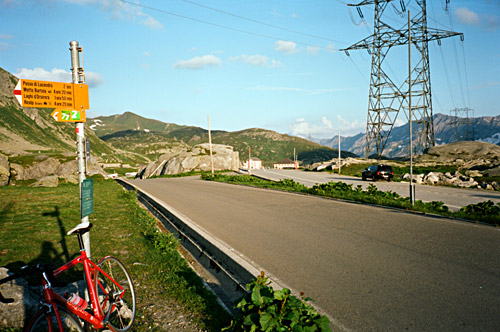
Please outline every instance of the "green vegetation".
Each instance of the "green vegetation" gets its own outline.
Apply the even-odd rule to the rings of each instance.
[[[177,303],[173,306],[181,314],[193,320],[200,327],[210,331],[218,331],[229,324],[230,317],[217,303],[216,299],[204,286],[201,280],[177,251],[179,243],[173,236],[159,231],[157,221],[138,205],[134,192],[126,192],[113,181],[94,179],[94,213],[89,216],[94,227],[90,233],[92,246],[92,257],[96,259],[108,254],[117,256],[127,267],[134,281],[138,298],[138,317],[133,331],[162,331],[161,327],[155,325],[154,316],[161,317],[161,310],[171,310],[168,303]],[[6,266],[14,270],[26,263],[42,262],[57,266],[77,255],[79,251],[76,238],[65,233],[80,222],[79,194],[77,185],[60,185],[56,188],[0,187],[0,244],[0,266]],[[81,279],[81,270],[76,270],[66,277]]]
[[[450,217],[461,218],[478,221],[494,225],[500,226],[500,206],[485,202],[463,208],[459,211],[455,212],[449,211],[447,206],[442,202],[435,201],[425,203],[418,199],[412,207],[409,197],[403,197],[396,193],[391,191],[384,192],[379,190],[371,183],[365,191],[360,184],[354,188],[352,184],[348,184],[341,182],[332,182],[316,185],[311,188],[305,186],[290,179],[282,180],[275,182],[257,178],[247,175],[229,175],[219,174],[212,176],[209,174],[202,174],[202,179],[216,181],[253,186],[257,187],[275,189],[334,198],[380,205],[427,213],[438,214]]]
[[[12,106],[4,106],[0,108],[0,123],[10,131],[22,137],[29,142],[42,146],[49,146],[61,152],[65,152],[74,150],[74,146],[72,146],[58,138],[56,134],[66,132],[68,135],[70,131],[70,126],[59,126],[55,129],[49,130],[40,127],[19,108]],[[39,117],[50,117],[50,110],[46,110],[39,112]]]
[[[457,171],[457,168],[452,166],[413,166],[413,174],[426,174],[430,172],[440,172],[444,173]],[[363,170],[374,163],[360,163],[358,164],[352,164],[348,166],[342,167],[341,172],[344,175],[355,176],[360,177]],[[400,162],[401,166],[395,166],[393,161],[391,164],[394,172],[394,176],[393,180],[397,182],[401,180],[401,176],[405,174],[410,172],[409,167]],[[328,171],[328,172],[337,173],[339,170]],[[381,163],[384,164],[383,160]]]
[[[291,294],[290,290],[286,288],[275,291],[271,286],[263,271],[258,278],[246,286],[249,293],[239,301],[236,307],[240,310],[240,314],[238,318],[231,322],[231,326],[222,330],[235,332],[252,331],[278,332],[282,331],[311,332],[326,332],[331,331],[329,319],[325,316],[321,316],[314,308],[306,303],[311,298],[306,298],[301,294],[302,300]]]

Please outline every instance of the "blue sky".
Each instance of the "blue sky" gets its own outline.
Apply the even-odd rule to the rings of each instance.
[[[69,42],[76,39],[83,48],[83,62],[89,87],[90,107],[87,116],[112,115],[130,111],[145,117],[180,124],[207,127],[207,115],[210,115],[212,129],[232,131],[256,127],[297,135],[330,138],[340,132],[344,136],[365,132],[366,126],[370,64],[370,55],[364,50],[350,52],[350,57],[339,51],[373,34],[373,5],[361,7],[366,22],[361,21],[357,11],[349,8],[344,0],[215,0],[132,0],[126,2],[115,0],[0,0],[0,67],[21,78],[55,81],[71,81]],[[446,0],[427,1],[428,27],[464,32],[464,42],[457,37],[442,40],[441,47],[435,42],[429,43],[433,107],[434,113],[448,114],[453,108],[473,108],[476,116],[500,116],[500,0],[450,1],[448,12],[444,10]],[[387,70],[402,82],[407,76],[407,59],[404,47],[393,52]],[[402,26],[408,18],[401,18],[390,5],[383,20],[395,27]],[[405,0],[410,11],[417,12],[415,0]],[[398,125],[407,121],[400,115]]]

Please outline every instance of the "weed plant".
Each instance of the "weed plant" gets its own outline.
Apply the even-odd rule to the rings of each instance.
[[[329,319],[325,316],[321,316],[314,308],[306,303],[312,299],[305,297],[301,292],[301,299],[291,294],[290,290],[286,288],[279,290],[274,290],[271,286],[263,271],[257,279],[246,285],[248,291],[248,295],[244,297],[235,306],[240,310],[237,319],[233,320],[228,328],[223,329],[223,331],[239,332],[252,331],[279,332],[283,331],[310,332],[331,332]]]

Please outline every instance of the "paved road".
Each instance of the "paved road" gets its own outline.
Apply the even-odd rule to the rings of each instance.
[[[288,170],[262,169],[260,170],[252,170],[252,174],[273,180],[278,180],[286,178],[292,179],[307,186],[312,186],[318,183],[326,183],[332,181],[340,181],[353,184],[353,186],[362,185],[364,189],[370,184],[376,185],[379,190],[395,192],[402,196],[409,197],[409,183],[379,181],[375,182],[371,181],[363,181],[359,178],[350,176],[340,175],[323,172],[308,172],[297,170]],[[415,185],[416,198],[425,202],[434,201],[442,201],[452,210],[457,210],[464,206],[490,200],[500,204],[500,193],[486,190],[476,189],[464,189],[438,186],[420,185]]]
[[[187,178],[136,180],[130,182],[169,204],[188,217],[213,236],[226,243],[249,262],[257,265],[296,291],[303,291],[332,317],[338,331],[500,331],[500,228],[414,215],[395,210],[268,190],[204,181],[191,177]]]

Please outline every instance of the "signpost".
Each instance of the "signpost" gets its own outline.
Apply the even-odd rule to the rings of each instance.
[[[85,84],[85,78],[83,69],[80,65],[80,53],[83,51],[76,41],[71,41],[70,45],[72,69],[72,83],[55,82],[23,79],[19,80],[13,92],[22,107],[47,108],[52,108],[55,110],[50,114],[57,122],[75,122],[76,126],[75,130],[77,138],[77,154],[79,181],[80,190],[81,224],[88,224],[89,220],[88,216],[93,212],[93,181],[85,178],[86,169],[85,160],[85,147],[84,124],[86,117],[85,112],[89,107],[88,85]],[[90,259],[91,254],[89,233],[83,234],[83,240],[87,255]],[[87,147],[87,151],[91,150]]]
[[[49,108],[83,111],[89,108],[88,85],[84,84],[67,83],[21,79],[17,84],[14,90],[14,94],[22,107]]]
[[[67,110],[55,109],[51,114],[52,117],[58,122],[86,122],[86,114],[84,110]]]

